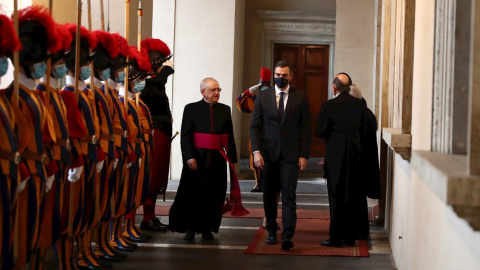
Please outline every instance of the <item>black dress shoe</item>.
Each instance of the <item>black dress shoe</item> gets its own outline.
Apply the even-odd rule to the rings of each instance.
[[[320,243],[320,245],[327,247],[341,247],[344,245],[340,242],[333,242],[329,239],[328,239],[325,241]]]
[[[269,245],[273,245],[277,243],[277,236],[276,231],[270,231],[268,232],[269,234],[268,238],[267,238],[265,243]]]
[[[193,241],[195,236],[195,232],[193,231],[187,231],[184,237],[183,236],[183,240],[188,241]]]
[[[281,230],[280,224],[279,226],[278,224],[277,230]],[[267,230],[267,228],[264,224],[263,229],[266,230]]]
[[[207,232],[203,232],[202,235],[202,239],[205,240],[213,240],[214,238],[213,234],[209,231]]]
[[[80,270],[102,270],[105,269],[101,266],[85,266],[77,265],[77,269]]]
[[[286,241],[282,241],[282,250],[288,251],[289,250],[294,246],[292,241],[290,240],[284,240]]]
[[[113,265],[110,261],[106,260],[102,259],[104,258],[98,257],[96,258],[95,258],[98,264],[102,265],[100,266],[111,268]]]
[[[249,192],[262,192],[264,191],[260,188],[256,186]]]
[[[122,260],[122,258],[118,256],[102,255],[103,256],[98,256],[101,258],[105,260],[114,262],[118,262]]]
[[[135,248],[130,246],[118,246],[114,247],[116,250],[124,252],[134,252],[135,250]]]
[[[345,243],[346,245],[351,247],[356,246],[356,241],[354,240],[345,240]]]
[[[139,237],[131,236],[127,237],[127,239],[133,243],[146,243],[147,241],[146,237],[144,237],[143,235]]]
[[[140,228],[141,230],[154,231],[165,231],[168,229],[168,225],[161,223],[159,219],[155,217],[150,220],[146,222],[144,221],[141,222]]]
[[[125,253],[115,250],[113,251],[115,256],[116,257],[120,257],[118,258],[124,259],[128,258],[128,255]]]

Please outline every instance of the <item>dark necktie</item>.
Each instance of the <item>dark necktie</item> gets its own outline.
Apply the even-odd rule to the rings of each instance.
[[[278,113],[278,118],[280,121],[280,123],[283,119],[284,115],[284,100],[283,95],[284,97],[284,92],[280,92],[279,104],[277,105],[279,106]]]

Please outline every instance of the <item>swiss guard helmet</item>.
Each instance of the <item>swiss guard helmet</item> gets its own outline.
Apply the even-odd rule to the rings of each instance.
[[[156,74],[157,71],[167,59],[167,58],[171,53],[169,48],[164,42],[159,39],[149,38],[145,38],[141,43],[141,50],[147,54],[153,70]]]
[[[79,68],[85,65],[92,60],[94,52],[90,55],[90,49],[93,50],[97,47],[97,41],[95,35],[93,35],[91,31],[87,30],[85,27],[81,26],[80,29],[80,51]],[[71,35],[72,39],[71,46],[71,50],[67,53],[65,58],[66,66],[68,70],[75,70],[76,41],[77,25],[72,23],[68,23],[64,25],[69,31]]]

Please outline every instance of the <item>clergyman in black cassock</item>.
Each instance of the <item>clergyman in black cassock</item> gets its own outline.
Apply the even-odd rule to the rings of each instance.
[[[222,207],[225,200],[227,184],[227,162],[218,150],[198,148],[194,139],[198,134],[214,137],[221,134],[228,137],[228,148],[227,155],[232,164],[236,167],[237,159],[236,145],[234,138],[230,107],[217,102],[221,91],[217,81],[212,78],[205,78],[201,84],[201,91],[204,98],[197,102],[186,105],[183,116],[181,132],[181,147],[183,159],[183,169],[177,193],[169,215],[169,228],[175,232],[187,232],[183,240],[192,240],[196,233],[202,233],[203,239],[213,239],[211,232],[218,233],[222,217]]]
[[[335,76],[332,87],[336,97],[323,103],[319,115],[315,135],[326,140],[326,153],[324,167],[328,190],[331,220],[330,225],[330,238],[320,245],[338,247],[344,244],[352,245],[356,239],[365,239],[368,235],[367,204],[366,199],[366,185],[362,176],[365,172],[361,165],[365,164],[361,159],[367,155],[366,149],[361,149],[366,146],[367,123],[367,107],[365,102],[349,94],[351,81],[346,74],[340,73]]]

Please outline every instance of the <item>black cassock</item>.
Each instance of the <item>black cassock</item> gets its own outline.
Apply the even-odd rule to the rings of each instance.
[[[227,163],[218,150],[201,149],[195,148],[194,133],[223,134],[228,134],[228,157],[232,163],[238,163],[231,116],[231,110],[229,106],[219,103],[211,105],[202,99],[198,102],[188,104],[184,110],[181,132],[181,147],[183,159],[183,168],[178,190],[169,215],[169,226],[172,231],[183,232],[190,230],[201,233],[208,231],[218,232],[222,217],[222,207],[225,200],[227,184]],[[189,169],[186,162],[193,157],[196,161],[198,169],[194,171]]]
[[[335,98],[324,102],[319,115],[315,135],[326,139],[326,153],[324,165],[325,177],[327,181],[331,219],[330,226],[330,241],[334,242],[351,241],[368,237],[369,227],[367,215],[368,211],[366,197],[379,198],[380,194],[379,172],[376,139],[376,120],[374,115],[368,110],[365,101],[354,97],[346,92],[342,92]]]

